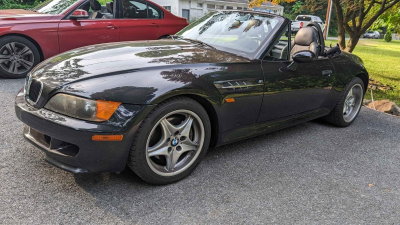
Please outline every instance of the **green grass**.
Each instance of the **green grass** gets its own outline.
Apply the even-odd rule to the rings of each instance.
[[[381,40],[360,40],[353,53],[362,58],[369,74],[371,78],[382,83],[382,84],[389,85],[394,87],[393,91],[383,91],[379,90],[373,91],[374,100],[390,99],[392,101],[396,102],[396,104],[400,105],[400,40],[394,40],[390,42],[386,42],[380,39]],[[370,90],[366,95],[366,99],[370,99]]]

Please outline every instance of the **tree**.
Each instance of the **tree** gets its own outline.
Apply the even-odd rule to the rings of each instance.
[[[378,18],[394,6],[398,7],[400,0],[331,0],[335,9],[337,21],[338,42],[341,49],[352,53],[360,38],[373,24]],[[305,7],[309,9],[318,9],[328,0],[305,0]],[[296,0],[250,0],[249,7],[258,6],[267,1],[276,4],[283,2],[292,2]],[[345,37],[346,33],[350,36],[350,40],[346,43]],[[391,21],[396,18],[392,17]]]
[[[256,6],[260,6],[263,3],[267,2],[271,2],[273,4],[279,4],[281,2],[286,2],[288,3],[296,1],[294,0],[249,0],[249,8],[252,8]]]
[[[337,16],[338,30],[338,42],[341,49],[352,53],[360,38],[371,26],[381,15],[394,6],[400,2],[400,0],[332,0],[334,5]],[[346,32],[350,37],[350,38],[346,46],[345,36]]]
[[[371,27],[372,30],[375,30],[385,28],[389,30],[393,30],[396,33],[400,33],[400,4],[397,4],[397,5],[388,10],[383,14],[375,21]]]

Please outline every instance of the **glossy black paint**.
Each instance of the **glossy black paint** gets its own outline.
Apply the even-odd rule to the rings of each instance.
[[[299,63],[307,63],[312,62],[315,58],[316,57],[314,53],[310,51],[306,50],[305,51],[301,51],[293,54],[293,61]]]
[[[334,107],[344,87],[356,76],[364,76],[368,80],[368,74],[358,56],[343,52],[332,59],[327,57],[300,62],[295,72],[287,68],[291,61],[270,61],[259,59],[250,59],[183,40],[161,40],[157,41],[127,42],[91,46],[73,50],[47,60],[32,70],[32,77],[44,83],[44,89],[36,106],[30,106],[25,102],[23,94],[19,93],[16,99],[16,114],[26,125],[44,134],[79,146],[80,150],[76,157],[68,157],[46,150],[46,155],[54,160],[48,160],[59,166],[65,163],[65,169],[70,167],[87,170],[91,172],[120,171],[125,166],[134,135],[141,122],[156,105],[170,98],[183,95],[193,98],[205,107],[212,121],[213,131],[212,145],[220,145],[269,132],[327,115]],[[110,120],[102,123],[83,121],[58,114],[43,108],[49,99],[58,93],[70,94],[90,99],[123,102]],[[90,140],[93,134],[124,134],[123,142],[95,142]],[[272,39],[265,42],[265,51],[270,50]],[[235,103],[225,103],[226,98],[235,98]],[[285,19],[284,27],[290,21]]]

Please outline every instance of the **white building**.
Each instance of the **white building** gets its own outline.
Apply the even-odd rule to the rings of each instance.
[[[202,17],[211,11],[223,9],[246,10],[248,9],[248,0],[151,0],[161,6],[162,6],[169,11],[175,15],[187,18],[190,21],[198,19]],[[279,15],[283,15],[283,11],[284,7],[279,5],[274,5],[268,2],[263,4],[261,5],[263,6],[254,8],[253,10],[264,11],[274,13]]]

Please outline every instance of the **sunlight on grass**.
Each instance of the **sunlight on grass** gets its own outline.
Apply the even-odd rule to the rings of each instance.
[[[357,55],[362,58],[371,78],[384,84],[390,85],[394,87],[394,91],[374,91],[374,99],[389,99],[395,102],[400,105],[400,41],[385,42],[384,40],[361,40],[357,46],[353,53]],[[369,98],[368,95],[365,97]]]

